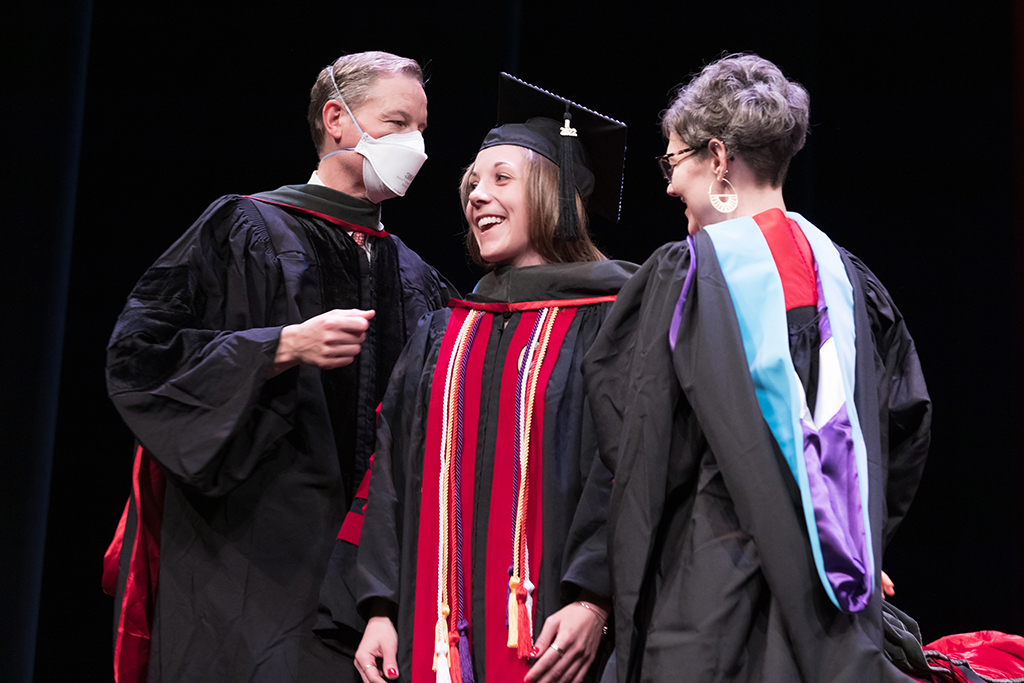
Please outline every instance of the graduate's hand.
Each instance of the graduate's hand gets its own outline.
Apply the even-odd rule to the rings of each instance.
[[[882,571],[881,574],[881,586],[883,598],[890,597],[895,594],[894,584],[886,572]]]
[[[398,678],[397,659],[397,634],[391,619],[386,616],[374,616],[369,619],[361,641],[354,657],[354,663],[364,683],[388,683],[385,679],[393,680]]]
[[[579,602],[571,603],[551,616],[545,621],[542,631],[535,644],[536,661],[526,674],[525,681],[536,683],[580,683],[594,660],[602,637],[608,611],[588,600],[586,608]]]
[[[376,312],[353,309],[334,309],[299,324],[285,326],[281,331],[272,376],[300,363],[315,365],[324,369],[338,368],[350,364],[359,352],[369,326],[369,321]]]

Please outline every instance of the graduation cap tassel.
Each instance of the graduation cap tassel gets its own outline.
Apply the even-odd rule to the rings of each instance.
[[[581,226],[586,219],[579,207],[579,199],[586,203],[587,210],[616,223],[619,218],[626,137],[626,125],[583,106],[502,72],[499,78],[497,125],[484,138],[481,149],[502,145],[513,145],[532,150],[558,166],[560,173],[557,193],[559,202],[555,237],[568,241],[582,239]]]
[[[578,240],[578,219],[576,199],[575,172],[571,138],[577,138],[576,129],[570,126],[571,116],[567,108],[564,114],[565,124],[560,130],[559,153],[558,166],[560,170],[559,199],[559,220],[555,235],[559,238],[567,240]]]

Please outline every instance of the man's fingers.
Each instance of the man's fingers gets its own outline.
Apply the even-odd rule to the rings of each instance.
[[[347,344],[362,344],[366,339],[366,335],[365,331],[356,333],[352,332],[332,330],[327,333],[323,339],[323,343],[326,347],[330,347]]]
[[[361,349],[362,342],[358,342],[346,341],[348,342],[326,343],[321,347],[321,354],[326,358],[330,358],[351,357],[359,354]]]
[[[332,312],[353,316],[359,316],[368,320],[375,316],[375,310],[371,309],[367,310],[359,309],[332,309]]]
[[[369,320],[374,317],[375,311],[366,311],[355,309],[345,310],[339,309],[335,309],[324,314],[326,322],[333,327],[346,330],[355,331],[365,331],[369,326]]]
[[[323,346],[314,353],[310,355],[307,361],[320,367],[327,369],[351,363],[355,357],[360,353],[361,346],[358,344],[341,344],[337,345]]]
[[[329,312],[350,315],[356,315],[364,317],[368,319],[373,317],[375,314],[375,310],[371,309],[333,309]]]
[[[321,370],[330,370],[344,367],[353,363],[355,358],[351,356],[328,359],[316,364]]]
[[[370,320],[376,313],[372,311],[334,309],[297,325],[287,326],[282,330],[275,362],[283,367],[276,372],[281,371],[296,361],[315,365],[327,369],[341,367],[352,362],[352,357],[360,353],[360,345],[365,342]]]
[[[324,321],[323,332],[324,335],[337,335],[341,334],[358,335],[365,334],[369,327],[369,321],[361,317],[334,317]]]

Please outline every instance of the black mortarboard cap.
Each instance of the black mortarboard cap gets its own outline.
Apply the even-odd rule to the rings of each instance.
[[[575,239],[578,235],[574,187],[592,211],[612,221],[618,221],[620,212],[627,125],[504,73],[499,75],[498,124],[485,138],[480,149],[505,144],[517,145],[533,150],[555,163],[560,168],[560,218],[556,234],[565,239]]]

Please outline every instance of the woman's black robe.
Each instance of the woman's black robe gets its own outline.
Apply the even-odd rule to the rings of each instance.
[[[730,293],[710,237],[704,231],[695,235],[696,266],[679,318],[675,349],[670,348],[669,331],[693,257],[686,241],[659,248],[623,289],[583,366],[603,460],[615,476],[608,528],[615,604],[618,681],[846,681],[907,680],[883,656],[878,570],[883,548],[906,513],[918,483],[928,448],[931,408],[915,348],[902,317],[882,285],[858,259],[838,249],[853,290],[853,316],[856,332],[856,404],[867,449],[870,518],[876,571],[873,593],[864,611],[844,614],[829,601],[816,570],[797,485],[759,408]]]
[[[578,306],[562,342],[546,390],[543,414],[543,539],[535,602],[534,637],[538,636],[546,618],[573,599],[581,588],[603,596],[610,594],[604,525],[611,476],[598,459],[593,427],[584,394],[580,366],[607,313],[611,300],[636,267],[619,261],[501,268],[483,278],[465,305],[482,309],[490,322],[480,381],[477,426],[474,508],[471,523],[471,567],[466,578],[471,593],[470,638],[476,683],[487,680],[485,630],[498,628],[505,639],[504,614],[484,614],[485,561],[488,539],[488,514],[500,411],[510,407],[499,403],[506,355],[518,328],[539,306],[572,306],[575,300],[602,300]],[[416,591],[436,592],[437,565],[426,567],[416,564],[421,506],[437,514],[437,492],[420,500],[434,375],[445,332],[456,311],[435,311],[425,317],[397,363],[379,415],[378,438],[365,508],[359,500],[345,526],[362,530],[339,539],[321,597],[320,633],[329,639],[334,631],[361,627],[343,623],[350,601],[355,601],[364,617],[374,597],[397,605],[398,659],[402,680],[433,680],[433,671],[413,671],[414,607]],[[357,576],[344,574],[345,557],[358,549],[352,541],[359,542]],[[503,566],[500,577],[489,577],[499,584],[509,581]]]

